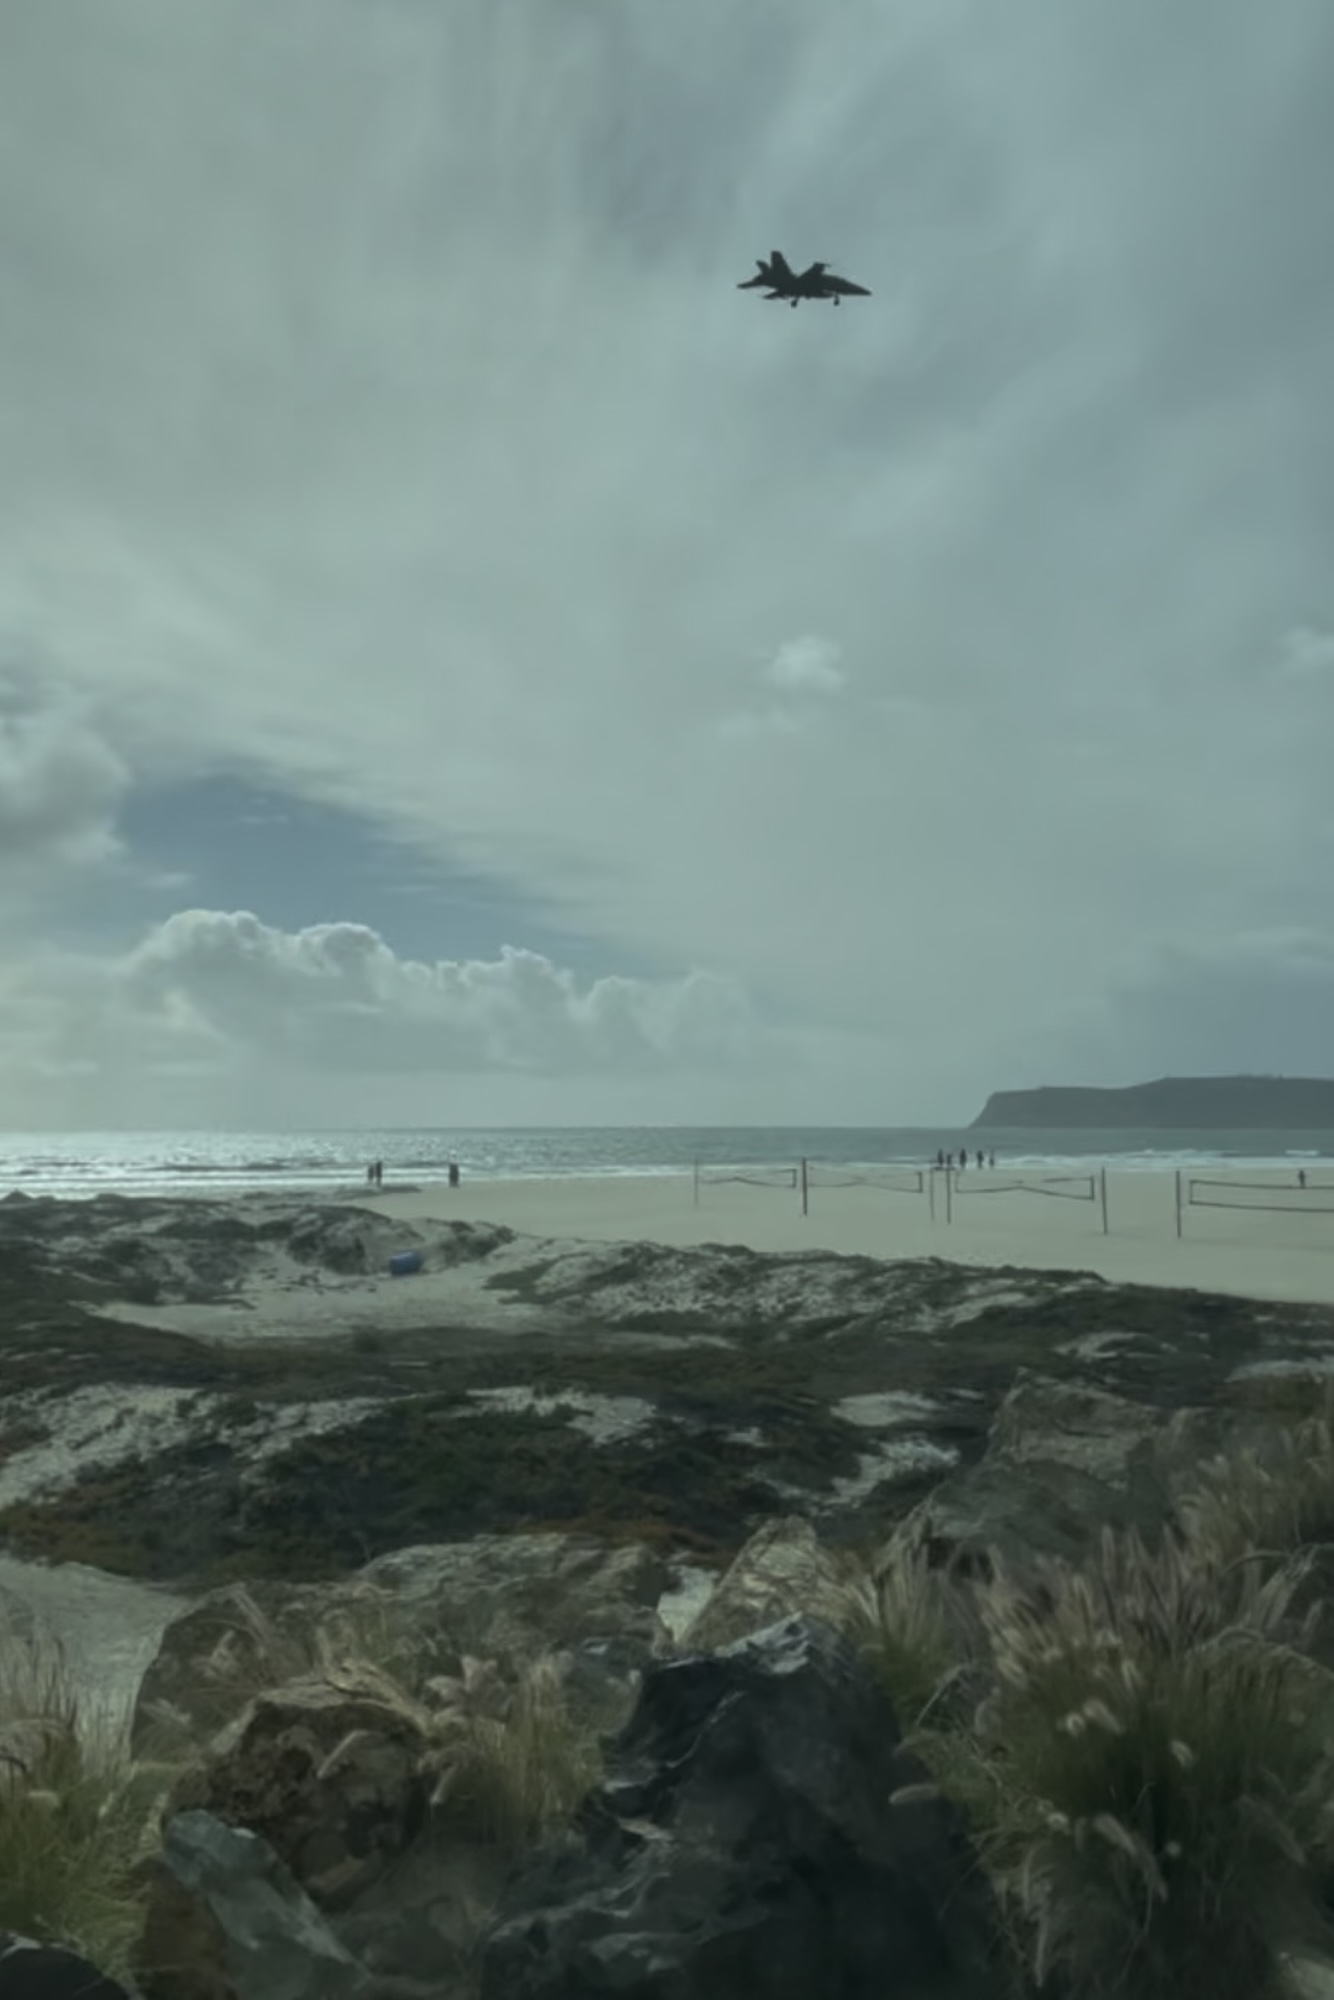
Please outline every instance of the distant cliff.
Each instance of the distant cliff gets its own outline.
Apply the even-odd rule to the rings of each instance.
[[[1170,1078],[1124,1088],[1052,1087],[994,1093],[970,1129],[998,1128],[1167,1129],[1315,1129],[1334,1130],[1334,1080],[1254,1076]]]

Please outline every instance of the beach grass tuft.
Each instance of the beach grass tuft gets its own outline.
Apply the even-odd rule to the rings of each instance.
[[[5,1632],[0,1642],[0,1928],[76,1949],[107,1975],[124,1980],[130,1977],[132,1949],[141,1927],[141,1907],[132,1872],[150,1846],[156,1806],[168,1776],[151,1767],[130,1762],[122,1728],[113,1726],[82,1702],[64,1653],[51,1641]]]
[[[1334,1544],[1334,1382],[1324,1386],[1314,1408],[1298,1420],[1275,1427],[1271,1450],[1250,1449],[1220,1456],[1203,1468],[1195,1488],[1181,1502],[1179,1511],[1188,1535],[1196,1546],[1210,1546],[1237,1555],[1249,1549],[1285,1552],[1321,1544]]]
[[[970,1665],[967,1649],[961,1658],[960,1628],[968,1622],[968,1598],[941,1570],[931,1567],[922,1551],[891,1546],[878,1562],[861,1561],[848,1565],[844,1630],[891,1699],[900,1726],[908,1737],[927,1724]]]
[[[1324,1934],[1320,1880],[1330,1852],[1334,1683],[1287,1633],[1293,1597],[1307,1571],[1301,1556],[1279,1564],[1241,1560],[1170,1535],[1151,1553],[1135,1534],[1107,1534],[1083,1568],[1044,1563],[1040,1595],[999,1571],[978,1597],[991,1651],[993,1685],[968,1735],[924,1740],[921,1747],[943,1786],[969,1807],[984,1863],[1040,1986],[1055,1975],[1070,2000],[1171,2000],[1198,1989],[1216,2000],[1266,2000],[1282,1990],[1282,1954],[1294,1941]]]

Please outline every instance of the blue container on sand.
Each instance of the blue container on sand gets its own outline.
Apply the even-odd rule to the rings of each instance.
[[[389,1259],[388,1268],[391,1275],[397,1277],[410,1275],[420,1272],[423,1266],[423,1259],[420,1252],[413,1250],[396,1254]]]

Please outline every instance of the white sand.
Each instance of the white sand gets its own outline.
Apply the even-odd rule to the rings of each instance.
[[[437,1219],[500,1223],[531,1236],[598,1242],[647,1240],[677,1246],[720,1242],[779,1252],[814,1248],[890,1259],[935,1256],[960,1264],[1089,1270],[1116,1281],[1197,1288],[1262,1298],[1334,1304],[1334,1176],[1301,1192],[1294,1172],[1206,1167],[1191,1179],[1224,1182],[1223,1189],[1198,1187],[1197,1194],[1237,1206],[1185,1208],[1183,1240],[1175,1234],[1175,1181],[1172,1172],[1112,1171],[1106,1176],[1110,1233],[1102,1235],[1099,1203],[1041,1191],[1042,1174],[969,1169],[947,1224],[943,1184],[937,1175],[934,1222],[927,1197],[873,1186],[812,1186],[805,1217],[798,1192],[789,1187],[704,1182],[696,1208],[690,1175],[481,1181],[397,1195],[390,1186],[376,1204],[378,1211],[412,1222]],[[1277,1213],[1257,1206],[1268,1201],[1293,1205]]]

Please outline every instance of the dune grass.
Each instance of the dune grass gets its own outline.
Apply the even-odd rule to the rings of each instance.
[[[1325,1385],[1313,1409],[1296,1421],[1277,1426],[1270,1451],[1249,1450],[1220,1457],[1203,1468],[1195,1490],[1183,1499],[1180,1509],[1186,1533],[1197,1546],[1219,1548],[1238,1556],[1248,1550],[1292,1551],[1316,1544],[1334,1544],[1334,1382]]]
[[[436,1681],[431,1690],[437,1702],[432,1725],[436,1772],[431,1804],[454,1833],[494,1845],[516,1849],[563,1826],[601,1778],[602,1762],[596,1737],[573,1720],[557,1660],[549,1655],[535,1660],[511,1690],[505,1690],[485,1663],[465,1659],[460,1675],[450,1682]]]
[[[1106,1533],[1082,1565],[1037,1561],[1021,1579],[998,1566],[990,1582],[961,1584],[905,1559],[851,1593],[848,1629],[890,1691],[910,1743],[969,1821],[982,1865],[999,1897],[1010,1939],[1039,1989],[1073,2000],[1266,2000],[1285,1992],[1284,1954],[1302,1945],[1334,1946],[1327,1919],[1334,1868],[1334,1678],[1310,1654],[1320,1603],[1296,1616],[1316,1542],[1334,1541],[1334,1454],[1329,1405],[1290,1428],[1274,1454],[1242,1454],[1210,1465],[1181,1511],[1183,1525],[1151,1552],[1135,1534]],[[971,1715],[959,1715],[945,1698],[960,1679],[987,1692]]]
[[[81,1701],[63,1652],[52,1643],[3,1631],[0,1635],[0,1928],[71,1946],[112,1977],[127,1979],[142,1914],[131,1871],[147,1849],[158,1788],[157,1774],[130,1762],[121,1732]]]
[[[225,1694],[228,1711],[238,1716],[252,1697],[312,1678],[374,1700],[411,1723],[419,1735],[438,1833],[502,1845],[519,1845],[562,1822],[595,1783],[601,1767],[595,1734],[579,1725],[571,1711],[558,1656],[547,1653],[506,1674],[497,1662],[457,1652],[449,1638],[431,1634],[387,1592],[370,1590],[314,1629],[288,1626],[266,1613],[252,1592],[238,1586],[231,1594],[232,1617],[200,1669],[206,1682]],[[184,1752],[180,1724],[166,1712],[159,1717],[161,1748]]]
[[[1313,1940],[1323,1928],[1318,1876],[1330,1843],[1334,1686],[1302,1651],[1277,1636],[1304,1571],[1300,1557],[1277,1568],[1214,1559],[1172,1536],[1150,1555],[1135,1536],[1107,1536],[1084,1571],[1048,1569],[1049,1604],[1040,1612],[1002,1576],[984,1593],[983,1612],[991,1640],[996,1686],[976,1721],[977,1740],[998,1781],[982,1843],[995,1882],[1027,1931],[1038,1981],[1057,1971],[1076,2000],[1174,2000],[1198,1990],[1217,2000],[1261,2000],[1281,1990],[1281,1953],[1296,1939]]]

